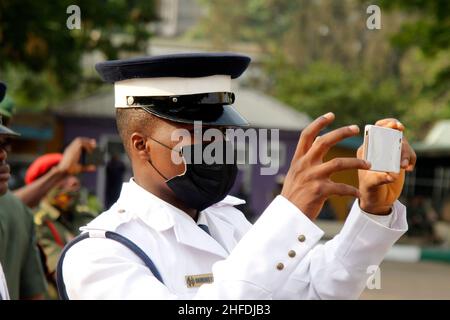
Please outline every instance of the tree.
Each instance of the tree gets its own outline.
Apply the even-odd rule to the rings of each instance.
[[[392,43],[411,64],[405,68],[403,81],[407,83],[407,88],[411,93],[411,104],[406,115],[418,130],[424,131],[423,129],[430,126],[435,120],[443,118],[450,118],[450,2],[446,0],[380,0],[379,5],[384,9],[393,11],[400,10],[413,17],[401,25],[401,29],[392,37]]]
[[[397,71],[398,64],[397,53],[389,47],[389,40],[388,36],[397,30],[404,19],[400,14],[387,14],[382,18],[390,27],[374,32],[366,28],[366,7],[357,0],[332,0],[322,1],[300,0],[296,1],[282,0],[233,0],[233,6],[226,0],[201,1],[208,9],[208,13],[200,24],[198,34],[211,40],[216,47],[226,49],[236,42],[250,42],[258,44],[266,60],[284,59],[295,67],[300,69],[311,63],[322,61],[329,63],[342,65],[347,68],[360,68],[373,73],[379,78]]]
[[[383,9],[392,10],[401,10],[411,15],[414,15],[414,19],[403,24],[401,29],[393,38],[395,45],[404,50],[411,47],[420,47],[422,51],[428,55],[434,55],[443,50],[449,49],[450,45],[450,2],[446,0],[379,0],[379,4]]]
[[[402,106],[399,100],[400,92],[394,77],[377,83],[371,79],[370,75],[360,71],[349,72],[341,65],[322,62],[317,62],[310,64],[300,72],[288,65],[284,66],[279,64],[273,65],[272,70],[278,70],[272,90],[273,94],[281,100],[314,118],[330,111],[334,112],[337,116],[333,125],[334,127],[352,124],[356,124],[363,128],[365,124],[373,123],[379,119],[381,115],[388,115],[392,117],[401,117],[403,113]]]
[[[367,15],[364,5],[354,0],[333,1],[243,0],[236,1],[232,9],[226,0],[215,0],[205,3],[210,10],[202,23],[203,34],[208,37],[219,47],[225,47],[237,41],[257,43],[261,49],[263,60],[263,68],[270,79],[263,89],[295,108],[314,117],[329,111],[335,111],[338,116],[333,126],[355,123],[362,124],[371,122],[383,115],[397,116],[401,114],[398,99],[399,89],[392,76],[398,72],[398,54],[389,48],[388,35],[400,25],[401,17],[388,15],[384,18],[394,26],[389,30],[374,32],[366,28]]]
[[[227,0],[203,1],[209,12],[200,25],[198,35],[212,40],[217,47],[226,49],[235,42],[255,42],[261,50],[264,71],[269,80],[260,87],[297,109],[314,117],[329,110],[337,112],[336,125],[355,123],[361,124],[373,122],[377,118],[394,116],[400,118],[407,125],[409,137],[420,139],[435,120],[450,114],[449,101],[449,70],[448,40],[450,4],[449,0],[382,0],[378,1],[340,0],[315,1],[307,0],[235,0],[232,7]],[[381,30],[369,30],[366,26],[367,15],[366,10],[369,4],[381,5],[382,25]]]
[[[35,106],[43,108],[60,100],[80,88],[89,89],[92,83],[86,80],[86,74],[81,65],[82,59],[86,54],[97,50],[108,59],[118,58],[119,54],[125,51],[143,51],[149,37],[148,23],[155,20],[155,0],[112,0],[94,1],[80,0],[42,1],[24,0],[18,1],[0,0],[0,68],[4,73],[0,76],[8,82],[10,90],[14,94],[19,105]],[[66,11],[70,5],[78,5],[81,12],[81,29],[69,30],[65,24],[70,15]]]

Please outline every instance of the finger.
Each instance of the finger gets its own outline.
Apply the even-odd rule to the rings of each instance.
[[[407,171],[413,171],[417,160],[417,156],[415,152],[409,143],[404,139],[402,146],[401,164],[401,168],[405,169]]]
[[[95,141],[93,144],[94,139],[92,139],[84,137],[76,137],[65,150],[64,152],[69,154],[79,150],[82,149],[87,149],[92,150],[95,145]]]
[[[82,173],[82,166],[79,164],[75,164],[71,166],[68,170],[68,174],[71,175],[76,175],[80,173],[81,171]]]
[[[313,160],[320,160],[324,157],[331,147],[338,143],[346,138],[357,135],[359,132],[359,128],[355,125],[350,125],[352,126],[343,127],[332,131],[320,137],[314,144],[311,148],[308,153],[309,153]]]
[[[414,170],[416,162],[416,158],[414,158],[413,163],[408,166],[405,170],[409,172],[412,172]]]
[[[5,182],[6,182],[11,178],[11,174],[8,172],[4,172],[6,173],[0,173],[0,181]]]
[[[9,173],[10,171],[10,166],[7,164],[0,166],[0,172],[1,174],[5,173]]]
[[[94,165],[87,165],[89,166],[85,166],[83,169],[83,172],[95,172],[96,170],[96,166]]]
[[[409,149],[410,147],[411,156],[410,160],[410,164],[412,167],[413,170],[417,162],[417,155],[416,153],[409,143],[408,142]]]
[[[93,139],[86,138],[82,138],[80,141],[80,147],[90,153],[91,152],[96,148],[96,141]]]
[[[328,177],[332,174],[336,172],[341,171],[352,169],[357,169],[366,170],[370,169],[370,163],[364,160],[355,158],[335,158],[331,160],[320,165],[315,169],[314,173],[321,177]]]
[[[377,187],[394,182],[399,176],[399,174],[382,172],[373,172],[368,187],[371,188]]]
[[[400,168],[405,169],[409,166],[410,163],[411,155],[409,147],[405,139],[403,139],[402,143],[401,156]]]
[[[315,139],[322,129],[323,129],[327,126],[335,119],[335,115],[330,112],[316,119],[303,130],[300,137],[294,156],[296,160],[306,154],[306,153],[311,147]]]
[[[386,174],[390,177],[387,177],[387,180],[390,180],[390,182],[394,182],[395,181],[401,177],[401,171],[400,173],[390,172],[386,172]]]
[[[405,129],[404,125],[398,120],[394,118],[387,118],[378,121],[374,124],[377,126],[386,127],[399,130],[400,131],[404,131]]]
[[[323,189],[324,194],[328,196],[334,195],[343,196],[350,196],[358,198],[360,197],[360,191],[356,188],[352,186],[342,183],[331,183],[324,186]]]

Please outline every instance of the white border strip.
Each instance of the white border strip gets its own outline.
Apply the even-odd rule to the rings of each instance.
[[[213,76],[194,78],[167,77],[155,78],[139,78],[120,81],[115,83],[115,108],[127,108],[127,96],[164,96],[183,95],[203,93],[214,92],[231,92],[231,77],[228,75],[215,75]]]

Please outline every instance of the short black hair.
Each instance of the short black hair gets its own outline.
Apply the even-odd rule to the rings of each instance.
[[[116,108],[116,122],[117,128],[126,152],[129,154],[131,149],[130,140],[130,136],[135,132],[140,130],[145,127],[149,128],[153,128],[156,123],[156,117],[141,108]]]

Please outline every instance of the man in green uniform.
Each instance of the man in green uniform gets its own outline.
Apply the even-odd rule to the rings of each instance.
[[[35,222],[37,226],[38,241],[39,245],[43,251],[45,258],[44,268],[46,272],[49,286],[49,296],[52,298],[57,298],[55,278],[56,265],[61,251],[67,243],[79,234],[79,228],[85,225],[93,219],[98,212],[93,212],[82,198],[82,192],[86,190],[81,188],[81,183],[76,175],[70,174],[56,184],[41,201],[35,213]],[[32,163],[28,169],[25,178],[26,185],[32,184],[38,179],[60,163],[63,158],[63,154],[57,153],[52,153],[41,156]]]
[[[40,258],[38,249],[36,245],[36,239],[32,214],[26,206],[9,191],[0,198],[0,258],[5,274],[11,299],[40,299],[44,297],[46,287]]]
[[[35,232],[32,214],[28,208],[8,190],[8,181],[10,177],[10,169],[6,162],[9,146],[13,137],[17,136],[17,134],[3,125],[0,125],[0,262],[3,268],[9,293],[10,299],[38,299],[42,298],[46,287],[41,262],[36,244]],[[1,82],[0,86],[5,87]]]
[[[14,102],[11,97],[10,97],[6,95],[3,100],[0,104],[0,116],[2,116],[4,126],[8,127],[9,125],[10,120],[14,112],[15,106]]]

